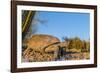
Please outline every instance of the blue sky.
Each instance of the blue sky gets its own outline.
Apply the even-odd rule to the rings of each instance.
[[[38,12],[37,13],[37,14],[35,18],[38,19],[46,21],[45,23],[38,23],[37,26],[37,32],[34,34],[47,34],[52,35],[59,38],[61,40],[63,39],[61,38],[67,36],[69,38],[78,37],[82,39],[83,40],[88,40],[90,36],[89,34],[90,30],[90,14],[88,13],[83,13],[67,12],[50,12],[44,11],[40,11]]]

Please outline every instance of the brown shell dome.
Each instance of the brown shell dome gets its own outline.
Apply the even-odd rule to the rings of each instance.
[[[32,35],[28,40],[27,38],[27,43],[26,43],[28,47],[29,47],[38,51],[43,51],[43,48],[47,46],[48,45],[49,45],[53,43],[60,42],[60,40],[59,39],[55,37],[50,35],[39,34],[36,34]]]

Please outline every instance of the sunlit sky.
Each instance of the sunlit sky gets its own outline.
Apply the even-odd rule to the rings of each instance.
[[[67,12],[52,12],[41,11],[37,12],[37,13],[35,17],[37,19],[46,21],[43,23],[37,23],[37,32],[34,34],[46,34],[54,36],[60,39],[61,41],[62,39],[62,38],[66,36],[67,37],[69,38],[78,37],[83,40],[88,40],[90,36],[89,34],[90,32],[90,14],[88,13],[83,13]]]

